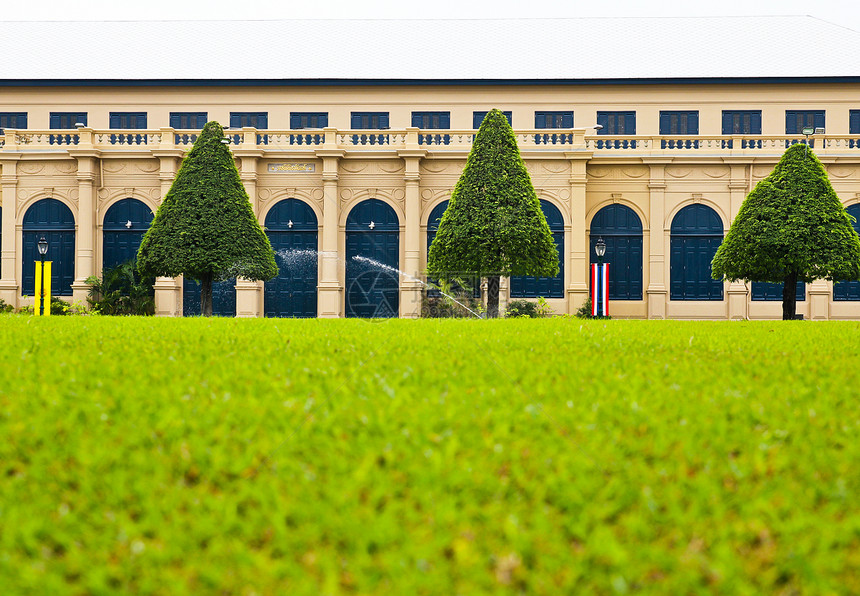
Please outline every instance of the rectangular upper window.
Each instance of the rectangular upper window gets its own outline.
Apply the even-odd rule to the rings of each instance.
[[[147,129],[147,116],[146,112],[110,112],[109,117],[109,127],[112,129]]]
[[[698,111],[660,111],[659,122],[659,135],[699,135],[699,115]]]
[[[328,126],[328,112],[290,112],[290,129],[320,129]]]
[[[87,125],[87,112],[50,112],[49,123],[50,129],[75,129],[77,124]]]
[[[4,129],[8,128],[13,129],[22,130],[27,128],[27,112],[0,112],[0,135]]]
[[[239,128],[250,127],[263,130],[268,129],[268,112],[230,112],[230,128],[238,129]]]
[[[539,129],[548,128],[572,128],[574,115],[573,111],[535,111],[535,128]]]
[[[208,112],[171,112],[169,116],[169,126],[175,129],[184,130],[201,130],[206,125]]]
[[[636,116],[635,111],[597,111],[597,123],[603,127],[597,131],[599,135],[636,135]]]
[[[352,112],[350,125],[352,130],[389,129],[389,112]]]
[[[484,119],[489,112],[490,111],[473,111],[473,129],[479,129]],[[504,116],[507,118],[509,124],[512,126],[512,111],[503,111]]]
[[[762,112],[759,110],[724,110],[722,113],[722,135],[734,135],[761,134],[762,128]]]
[[[860,134],[860,110],[849,110],[849,134]],[[25,123],[26,121],[26,114],[25,116]]]
[[[423,111],[421,112],[412,112],[412,126],[422,129],[450,129],[450,112],[446,111]]]
[[[803,128],[825,128],[825,110],[786,110],[786,134],[801,134]]]

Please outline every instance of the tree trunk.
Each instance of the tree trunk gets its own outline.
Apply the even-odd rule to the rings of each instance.
[[[205,317],[211,317],[213,312],[212,303],[212,294],[213,276],[210,272],[201,277],[200,281],[201,283],[201,314]]]
[[[488,276],[487,305],[487,314],[488,318],[498,318],[499,314],[499,298],[500,276]]]
[[[785,278],[783,292],[783,320],[794,320],[796,311],[796,292],[798,277],[797,272],[790,272]]]

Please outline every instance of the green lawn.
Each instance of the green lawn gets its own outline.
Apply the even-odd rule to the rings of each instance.
[[[43,319],[11,315],[0,321],[0,594],[21,594],[469,594],[496,593],[811,594],[860,593],[860,324],[544,320],[454,321],[263,320],[66,317]]]

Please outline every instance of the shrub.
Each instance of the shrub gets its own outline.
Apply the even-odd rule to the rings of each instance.
[[[109,315],[154,315],[154,277],[141,277],[133,259],[115,267],[104,270],[102,279],[92,276],[85,281],[92,286],[87,300],[94,313]]]

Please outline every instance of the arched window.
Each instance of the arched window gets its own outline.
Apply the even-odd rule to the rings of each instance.
[[[643,230],[640,218],[630,207],[620,204],[611,204],[599,210],[592,220],[590,227],[590,258],[592,263],[597,262],[595,246],[599,238],[603,238],[606,245],[606,250],[603,261],[609,264],[608,295],[609,300],[642,300],[643,294]]]
[[[346,224],[346,288],[345,313],[347,317],[380,318],[398,316],[399,309],[399,221],[393,209],[381,200],[369,199],[356,205],[349,213]]]
[[[278,276],[266,282],[264,286],[264,312],[266,317],[315,317],[317,313],[318,247],[318,224],[316,216],[311,207],[294,197],[277,202],[266,215],[265,224],[266,233],[274,250],[279,270]]]
[[[48,243],[48,252],[44,260],[52,262],[51,282],[53,295],[62,296],[71,296],[75,262],[75,224],[73,214],[66,205],[57,199],[48,198],[36,202],[28,208],[23,220],[22,285],[23,294],[32,296],[35,292],[35,270],[34,263],[40,259],[37,246],[39,239],[44,236]]]
[[[710,207],[700,204],[695,204],[682,208],[674,217],[671,227],[670,254],[670,300],[723,300],[723,281],[711,279],[711,262],[723,238],[723,226],[719,215]]]
[[[153,218],[153,214],[150,208],[143,202],[132,198],[127,198],[114,203],[106,212],[103,225],[103,269],[108,269],[128,261],[136,259],[137,253],[144,234],[148,230]]]
[[[564,298],[564,223],[562,215],[558,208],[548,201],[540,200],[541,208],[549,226],[558,251],[559,271],[555,277],[511,276],[511,298],[534,298],[538,297],[551,298]]]
[[[834,301],[860,301],[860,281],[845,281],[834,284],[833,297]],[[853,225],[855,231],[860,235],[860,204],[855,204],[846,208],[847,213],[855,218]]]

